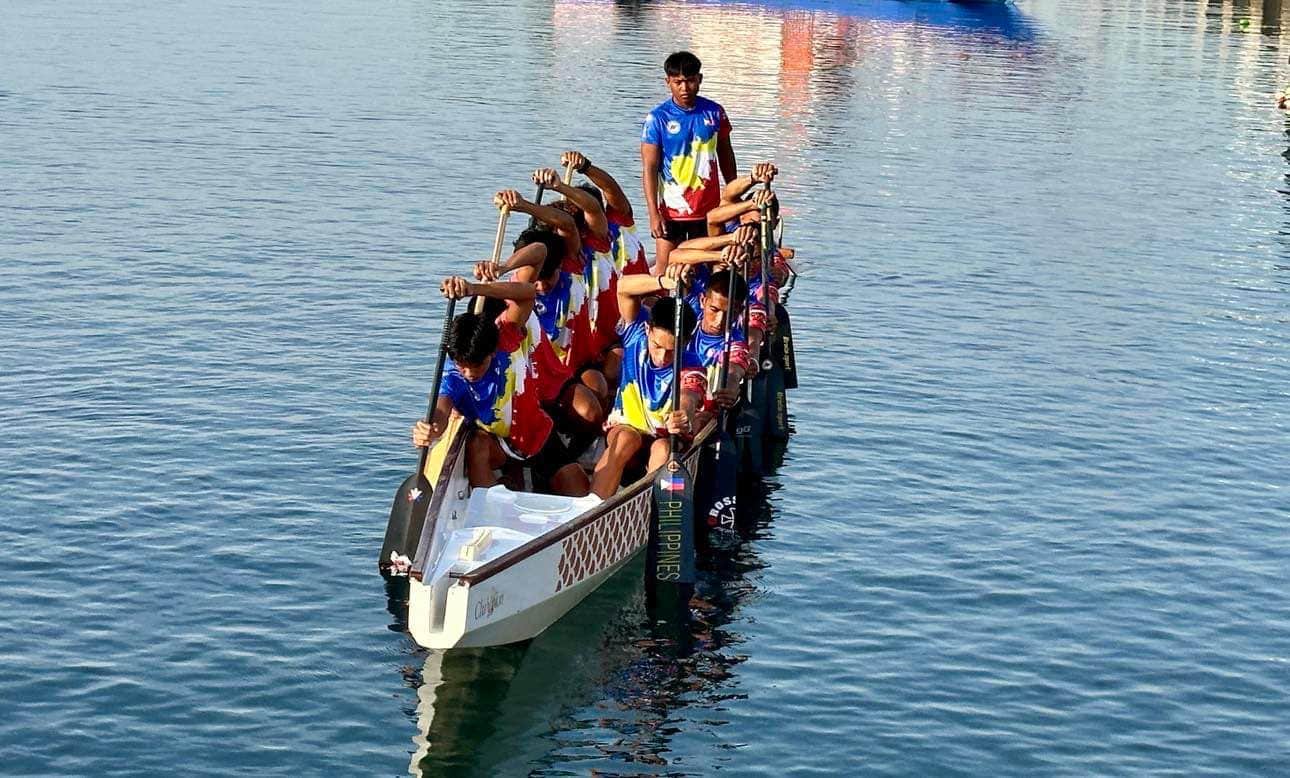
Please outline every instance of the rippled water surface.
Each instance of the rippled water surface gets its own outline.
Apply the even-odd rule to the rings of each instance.
[[[714,774],[1277,774],[1290,765],[1290,501],[1287,121],[1274,99],[1290,78],[1280,29],[1254,2],[1028,0],[987,8],[902,0],[719,2],[67,2],[8,0],[0,40],[0,766],[4,774]],[[673,48],[691,47],[705,60],[705,92],[728,106],[741,165],[774,158],[804,271],[792,302],[804,385],[789,398],[798,432],[736,559],[704,577],[702,619],[678,642],[647,629],[638,564],[530,645],[444,655],[415,648],[374,567],[392,492],[416,462],[404,436],[424,402],[443,305],[432,292],[438,277],[484,255],[491,243],[490,194],[575,146],[620,177],[638,202],[637,122],[663,95],[659,61]]]

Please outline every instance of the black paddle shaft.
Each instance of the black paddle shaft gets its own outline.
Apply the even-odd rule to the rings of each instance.
[[[681,377],[683,362],[683,354],[686,342],[683,330],[683,307],[687,304],[684,299],[682,281],[677,278],[673,298],[675,302],[674,321],[674,333],[675,337],[673,365],[672,414],[680,410],[681,402]],[[678,452],[679,435],[670,435],[670,446],[673,460]]]
[[[774,243],[773,226],[770,219],[770,209],[769,204],[760,209],[761,239],[761,261],[760,265],[761,281],[760,288],[765,300],[765,305],[768,315],[772,312],[769,285],[769,266],[773,259]],[[763,338],[761,345],[762,354],[758,356],[759,360],[768,350],[768,342],[769,338],[767,333]],[[771,192],[769,181],[765,185],[765,191]]]
[[[424,505],[428,504],[428,496],[432,486],[423,475],[431,446],[421,448],[416,470],[404,481],[396,491],[378,564],[383,574],[399,575],[400,557],[407,559],[413,554],[421,533],[421,525],[417,523],[415,514]],[[446,353],[446,347],[455,308],[455,300],[450,300],[448,306],[438,352],[436,367],[425,418],[427,424],[432,423],[438,400]],[[423,497],[427,497],[427,502],[421,503]]]
[[[440,386],[443,374],[447,349],[447,343],[454,318],[456,299],[449,299],[439,346],[437,361],[426,414],[425,421],[428,425],[432,425],[440,391]],[[428,445],[421,450],[417,473],[421,473],[424,469],[431,446]]]
[[[732,260],[728,270],[727,299],[727,310],[723,322],[723,351],[721,365],[718,373],[716,389],[720,390],[724,388],[729,369],[731,336],[732,328],[732,314],[731,309],[734,303],[735,287],[734,281],[735,273],[734,264]],[[744,307],[748,306],[748,299],[744,300]],[[724,419],[725,413],[723,409],[722,418]]]
[[[538,184],[533,203],[537,205],[541,205],[545,191],[545,185]],[[535,227],[538,221],[536,214],[530,218],[528,225],[529,228]]]

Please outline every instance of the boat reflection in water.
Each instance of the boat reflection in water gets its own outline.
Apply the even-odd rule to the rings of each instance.
[[[656,629],[646,606],[644,553],[539,637],[525,643],[489,648],[426,652],[422,670],[405,669],[405,678],[416,690],[416,733],[409,772],[415,775],[525,775],[548,767],[576,765],[578,771],[638,769],[645,765],[668,765],[678,711],[689,707],[702,711],[702,719],[684,728],[688,736],[701,729],[721,726],[713,707],[740,694],[735,668],[747,658],[736,651],[741,641],[739,607],[756,589],[757,572],[765,566],[750,546],[767,535],[771,514],[769,495],[761,485],[740,522],[744,541],[735,554],[708,565],[701,573],[688,628],[669,636]],[[399,619],[398,600],[391,601],[392,610]]]

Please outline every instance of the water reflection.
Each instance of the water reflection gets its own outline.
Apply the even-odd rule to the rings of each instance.
[[[809,216],[819,204],[805,199],[801,180],[828,181],[838,173],[834,163],[852,150],[857,126],[880,132],[884,124],[864,119],[884,114],[895,119],[911,109],[908,98],[911,85],[943,84],[934,88],[960,98],[970,90],[990,90],[1017,98],[1020,110],[1038,110],[1029,97],[1046,89],[1057,58],[1033,20],[1011,3],[957,3],[923,0],[763,0],[759,2],[559,0],[554,4],[551,80],[576,94],[596,94],[604,90],[589,80],[608,61],[620,61],[655,73],[666,51],[641,51],[640,41],[661,37],[697,52],[704,62],[705,91],[728,107],[736,126],[736,150],[740,160],[769,159],[781,160],[786,194],[796,216]],[[1011,62],[1007,78],[986,81],[954,75],[983,54],[991,61],[1006,57]],[[619,95],[643,111],[663,96],[660,82],[644,81],[631,94]],[[621,124],[606,125],[611,137],[629,141]],[[622,180],[633,181],[625,168]]]
[[[680,636],[661,633],[646,613],[643,561],[639,558],[536,640],[511,646],[426,653],[421,670],[405,669],[406,681],[416,689],[414,750],[408,770],[415,775],[520,775],[565,770],[637,770],[644,766],[669,766],[676,734],[713,739],[710,730],[725,725],[718,708],[723,702],[743,696],[735,669],[747,658],[736,650],[741,643],[739,606],[757,590],[757,572],[766,566],[752,549],[753,542],[767,536],[772,514],[769,490],[758,483],[741,518],[744,543],[735,555],[711,564],[700,576],[689,626]],[[676,719],[685,709],[702,709],[702,719],[677,728]]]

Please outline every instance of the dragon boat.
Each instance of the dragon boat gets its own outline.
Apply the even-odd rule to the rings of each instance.
[[[466,443],[475,427],[454,411],[445,430],[423,454],[421,466],[397,494],[378,563],[384,576],[408,578],[407,627],[413,639],[424,648],[441,649],[495,646],[532,639],[560,619],[648,545],[663,515],[657,492],[674,488],[669,468],[676,470],[676,462],[640,476],[605,500],[597,496],[569,497],[513,488],[515,478],[490,487],[471,488],[467,475]],[[673,454],[688,475],[687,502],[717,479],[716,470],[729,474],[722,480],[735,493],[734,461],[745,476],[762,476],[790,434],[785,391],[796,386],[796,369],[786,303],[794,276],[790,276],[776,309],[779,325],[767,338],[758,377],[747,383],[738,413],[723,413],[705,425],[686,448]],[[700,546],[719,553],[722,528],[733,523],[734,498],[715,501],[715,490],[706,490],[712,507],[695,513],[692,537],[708,537]]]
[[[434,490],[423,517],[413,524],[404,543],[409,559],[408,628],[414,640],[423,647],[437,649],[499,645],[532,639],[564,615],[643,549],[648,541],[652,510],[651,487],[659,472],[646,474],[605,501],[593,495],[577,498],[513,490],[504,485],[471,489],[467,482],[464,453],[470,427],[455,414],[445,434],[433,445],[424,474]],[[696,478],[700,477],[700,453],[714,434],[715,420],[702,429],[682,458]]]

